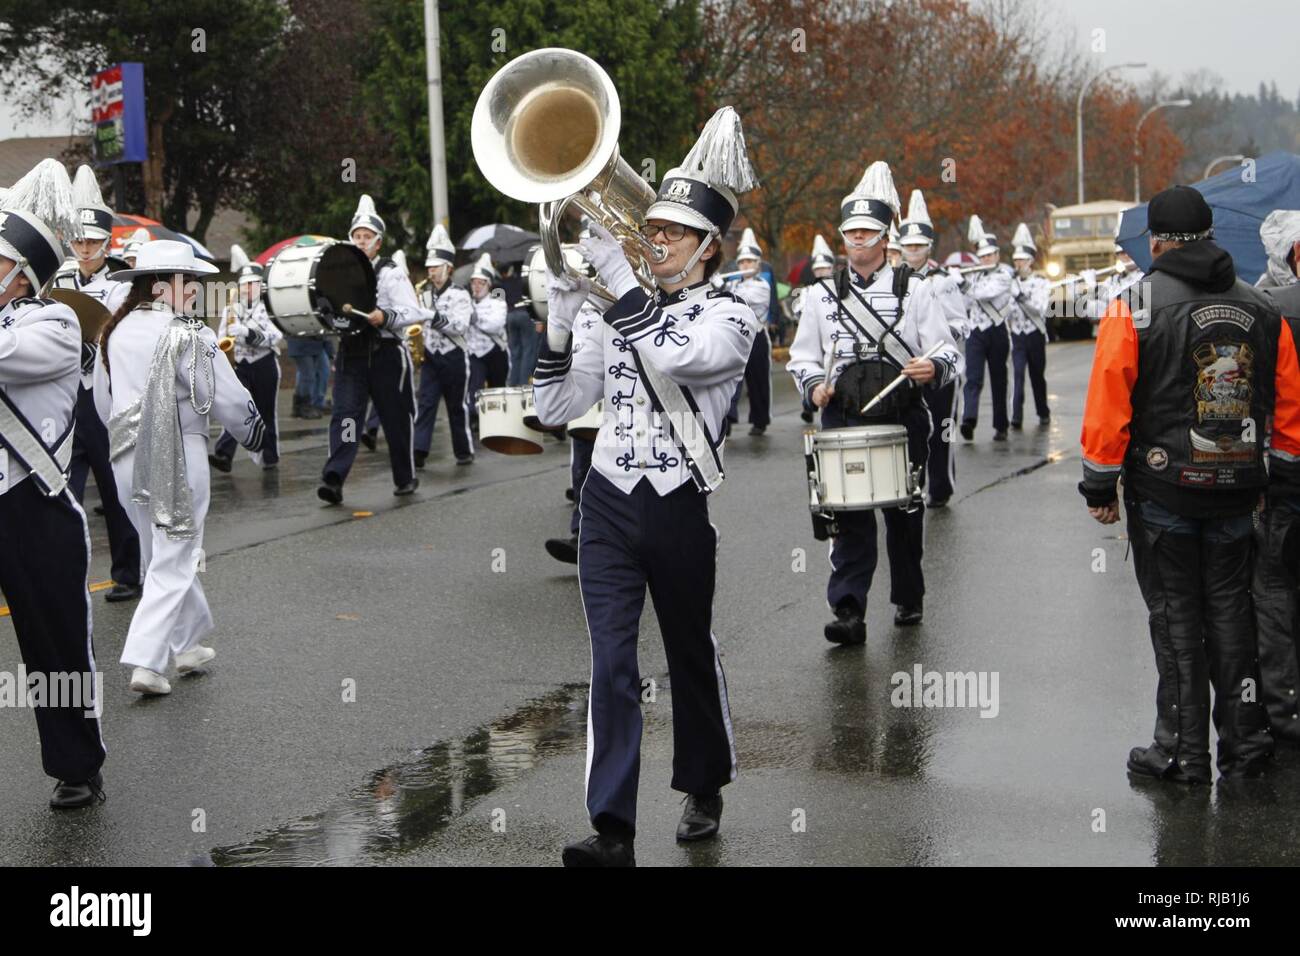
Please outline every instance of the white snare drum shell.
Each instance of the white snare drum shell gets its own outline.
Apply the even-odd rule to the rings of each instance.
[[[812,451],[816,458],[820,492],[812,510],[864,510],[906,505],[911,497],[906,429],[901,426],[883,425],[824,430],[811,435]]]

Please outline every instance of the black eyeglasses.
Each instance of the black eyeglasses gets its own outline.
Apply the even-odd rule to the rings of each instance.
[[[652,242],[661,232],[668,241],[673,242],[681,240],[686,235],[687,227],[678,223],[668,223],[661,225],[648,223],[640,227],[639,231],[642,237]]]

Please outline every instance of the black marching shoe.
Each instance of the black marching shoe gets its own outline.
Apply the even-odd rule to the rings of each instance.
[[[566,846],[561,854],[564,867],[636,867],[632,838],[626,839],[604,834],[595,834],[585,839]]]
[[[751,436],[757,437],[765,435],[766,426],[758,426],[756,425],[751,427],[748,434]]]
[[[213,454],[208,455],[210,466],[223,473],[230,473],[232,470],[232,459],[225,456]]]
[[[475,457],[472,453],[468,455],[457,456],[455,462],[457,466],[466,466],[474,464]]]
[[[575,501],[575,493],[573,488],[570,487],[565,489],[565,496],[568,501],[573,502]]]
[[[975,428],[975,422],[971,421],[963,421],[960,426],[960,432],[964,440],[969,441],[973,440]]]
[[[415,451],[413,456],[414,460],[415,469],[424,469],[428,456],[428,452]]]
[[[923,614],[923,606],[919,603],[914,606],[901,605],[897,606],[894,622],[896,626],[912,626],[922,624]]]
[[[705,840],[715,837],[719,829],[723,802],[720,791],[707,795],[688,794],[685,800],[685,808],[676,833],[676,840],[685,842]]]
[[[332,481],[327,479],[318,487],[317,492],[318,498],[327,503],[333,505],[341,504],[343,499],[342,490],[342,484],[336,480]]]
[[[105,601],[111,603],[115,603],[138,599],[142,593],[142,587],[138,584],[134,585],[115,583],[105,596]]]
[[[576,535],[566,538],[548,539],[545,543],[545,548],[549,555],[560,562],[572,564],[577,564],[578,558],[578,539]]]
[[[941,509],[947,507],[950,498],[944,497],[946,498],[932,499],[926,506],[931,509]]]
[[[360,439],[363,446],[368,450],[374,452],[377,447],[377,432],[366,430],[361,434]]]
[[[813,413],[805,409],[800,412],[800,416],[802,420],[806,423],[812,423],[813,419]]]
[[[1039,423],[1040,427],[1045,427],[1050,425],[1052,420],[1049,414],[1046,416],[1039,416]]]
[[[1190,785],[1203,784],[1207,785],[1211,782],[1209,773],[1188,772],[1170,758],[1162,756],[1154,751],[1154,747],[1135,747],[1130,752],[1127,763],[1127,769],[1131,775],[1160,780],[1167,782]]]
[[[101,773],[97,773],[91,780],[76,782],[59,781],[55,787],[49,802],[50,808],[58,810],[75,809],[88,806],[95,802],[104,802],[106,798],[103,788],[103,778]]]
[[[1004,442],[1008,440],[1007,430],[1003,429],[994,432],[993,441]]]
[[[865,624],[862,614],[853,604],[845,602],[836,609],[836,620],[825,625],[824,634],[828,641],[844,645],[857,645],[864,644],[866,639]]]
[[[419,487],[419,478],[413,478],[410,482],[404,484],[396,487],[393,492],[394,496],[407,496],[413,494]]]
[[[1010,424],[1011,429],[1019,431],[1023,430],[1023,423],[1020,421],[1012,421]]]

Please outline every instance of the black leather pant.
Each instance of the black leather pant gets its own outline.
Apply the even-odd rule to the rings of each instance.
[[[1255,606],[1261,679],[1259,698],[1267,712],[1274,737],[1300,743],[1300,720],[1297,696],[1300,692],[1300,665],[1297,658],[1297,589],[1300,585],[1300,499],[1271,499],[1256,534],[1257,551],[1252,589]]]
[[[1176,766],[1186,774],[1209,781],[1209,721],[1212,715],[1218,736],[1217,766],[1228,777],[1255,769],[1273,754],[1266,711],[1258,701],[1259,674],[1250,588],[1253,535],[1250,515],[1216,519],[1196,519],[1173,514],[1154,502],[1126,502],[1137,581],[1149,611],[1149,623],[1158,676],[1154,742],[1145,755],[1153,770],[1163,772]],[[1214,688],[1213,712],[1210,708],[1210,685]]]

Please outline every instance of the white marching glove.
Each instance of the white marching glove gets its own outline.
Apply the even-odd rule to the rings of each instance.
[[[1135,264],[1125,260],[1117,259],[1115,267],[1118,275],[1126,274],[1130,269],[1135,267]]]
[[[722,276],[722,272],[715,272],[713,276],[710,278],[709,283],[714,290],[722,290],[726,283]]]
[[[576,317],[591,288],[590,282],[584,278],[579,279],[566,274],[558,277],[547,272],[547,311],[546,330],[548,346],[552,351],[560,352],[565,349]]]
[[[580,245],[584,256],[590,261],[607,288],[618,299],[639,285],[621,245],[605,227],[597,222],[592,221],[589,226],[589,234],[581,240]]]

